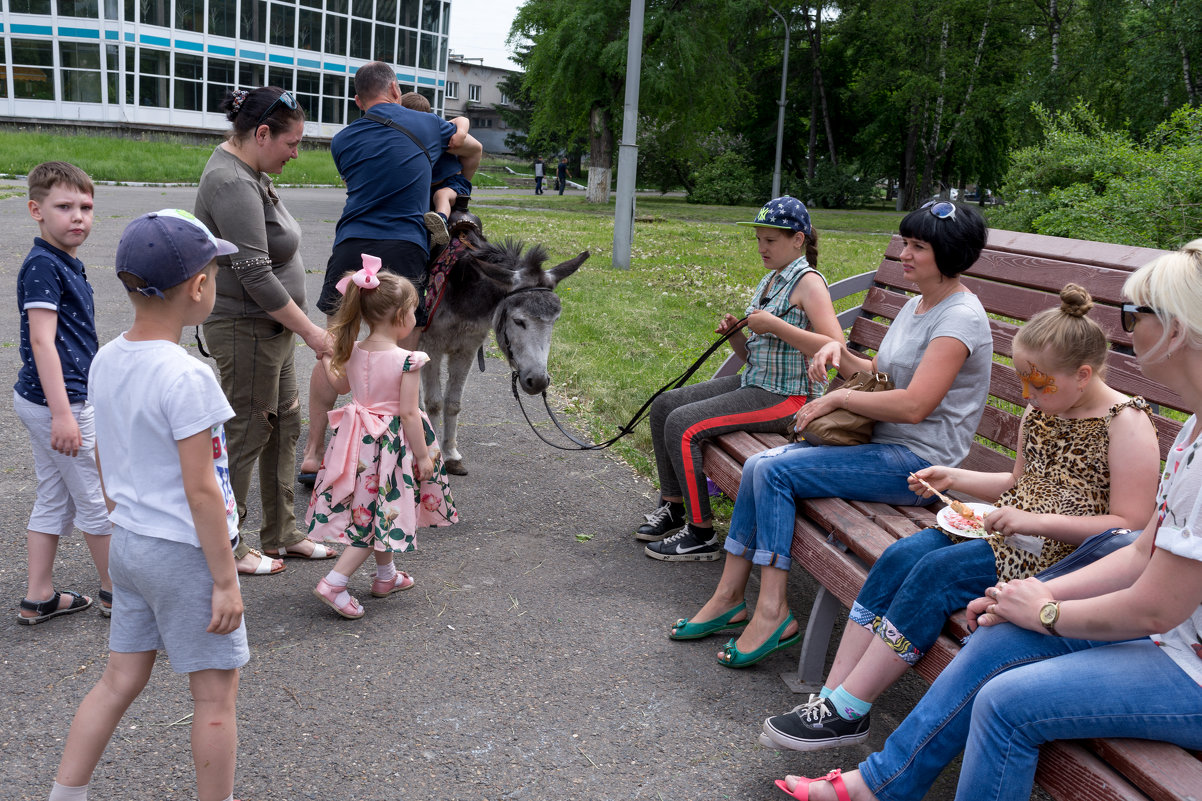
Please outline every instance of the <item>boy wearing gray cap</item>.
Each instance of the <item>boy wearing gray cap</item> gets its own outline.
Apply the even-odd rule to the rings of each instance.
[[[101,679],[82,702],[72,724],[50,801],[86,801],[90,778],[122,715],[148,682],[158,651],[165,649],[174,672],[188,673],[193,700],[192,747],[200,801],[231,801],[234,782],[238,669],[250,659],[232,547],[238,533],[236,504],[229,480],[223,423],[234,415],[209,367],[190,357],[178,343],[184,327],[202,323],[214,305],[216,257],[237,251],[233,244],[213,236],[192,214],[178,210],[163,210],[136,218],[124,231],[116,253],[116,270],[134,305],[134,325],[99,350],[92,364],[87,393],[94,406],[98,462],[113,530],[109,556],[114,592],[109,661]]]

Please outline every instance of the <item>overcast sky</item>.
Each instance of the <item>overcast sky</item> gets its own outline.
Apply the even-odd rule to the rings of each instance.
[[[451,52],[469,59],[482,58],[485,65],[514,69],[518,67],[510,59],[510,54],[505,44],[513,18],[524,0],[452,0],[448,47]]]

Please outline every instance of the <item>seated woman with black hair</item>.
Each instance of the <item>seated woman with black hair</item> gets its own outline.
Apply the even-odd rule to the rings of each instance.
[[[830,366],[846,378],[860,370],[885,371],[893,380],[895,389],[871,393],[837,389],[804,405],[797,413],[795,427],[800,432],[815,419],[843,407],[877,420],[870,443],[842,448],[798,443],[767,450],[746,461],[725,547],[727,554],[721,579],[712,596],[693,617],[676,622],[669,635],[674,639],[697,639],[724,630],[746,626],[738,640],[733,639],[717,654],[721,665],[743,668],[801,640],[800,628],[787,606],[786,594],[796,499],[825,497],[913,505],[930,503],[909,486],[909,474],[933,465],[958,465],[965,457],[985,406],[994,344],[985,312],[979,300],[961,282],[958,276],[975,262],[986,242],[987,230],[983,217],[971,207],[938,201],[908,214],[899,225],[904,244],[900,257],[905,276],[920,292],[906,303],[885,335],[876,357],[870,360],[837,342],[823,346],[810,362],[810,376],[823,381]],[[744,595],[753,564],[761,565],[761,587],[754,615],[749,620]]]

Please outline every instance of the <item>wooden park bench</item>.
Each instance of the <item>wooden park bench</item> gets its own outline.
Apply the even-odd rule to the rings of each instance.
[[[1164,252],[1150,249],[994,230],[980,259],[961,277],[990,314],[995,356],[1012,357],[1011,344],[1020,323],[1039,311],[1059,304],[1058,292],[1069,281],[1088,288],[1096,304],[1091,315],[1107,333],[1112,346],[1106,382],[1123,393],[1143,396],[1154,406],[1162,459],[1179,431],[1182,422],[1159,413],[1166,409],[1182,411],[1182,398],[1142,376],[1131,353],[1131,337],[1120,325],[1121,288],[1128,274]],[[823,498],[799,501],[791,552],[794,566],[808,571],[821,585],[808,618],[798,671],[782,676],[795,692],[816,692],[821,686],[833,628],[844,607],[849,609],[863,584],[870,566],[894,540],[935,525],[935,509]],[[1036,780],[1052,797],[1063,800],[1202,801],[1202,763],[1197,755],[1163,742],[1116,740],[1056,741],[1043,748]],[[831,285],[836,301],[867,289],[862,305],[839,315],[853,350],[875,352],[889,326],[912,292],[898,260],[902,238],[894,236],[878,269]],[[973,470],[1011,471],[1017,440],[1023,407],[1021,386],[1012,369],[994,359],[989,392],[992,401],[982,417],[972,449],[962,466]],[[705,472],[727,496],[736,497],[743,463],[753,454],[786,442],[781,436],[736,432],[716,438],[704,449]],[[914,667],[928,681],[932,681],[958,652],[960,639],[967,634],[963,610],[950,619],[941,638]],[[734,372],[739,367],[728,362],[718,373]],[[1138,692],[1138,677],[1132,677],[1132,692]]]

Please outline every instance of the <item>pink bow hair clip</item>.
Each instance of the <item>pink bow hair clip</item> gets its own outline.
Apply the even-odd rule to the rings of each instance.
[[[348,284],[351,279],[361,289],[374,289],[380,285],[380,279],[376,276],[382,265],[381,258],[366,254],[361,254],[363,267],[351,275],[344,277],[337,282],[336,287],[341,294],[345,295]]]

